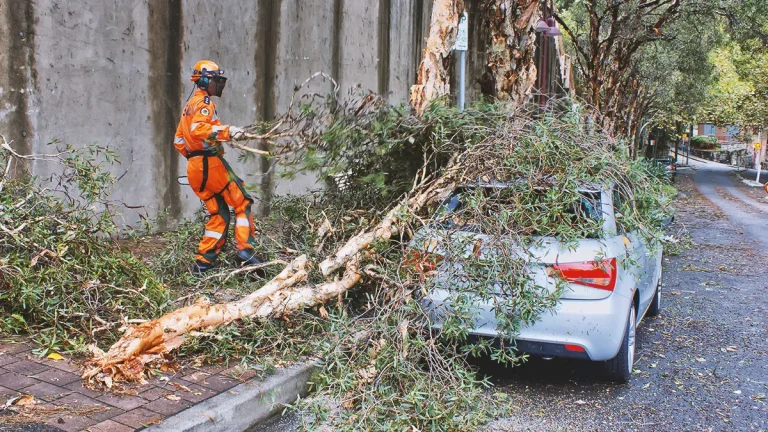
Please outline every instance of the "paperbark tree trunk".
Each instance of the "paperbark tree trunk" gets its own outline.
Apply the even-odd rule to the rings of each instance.
[[[92,346],[94,368],[84,373],[83,378],[99,377],[103,382],[119,376],[128,379],[140,379],[144,370],[144,365],[181,345],[190,331],[211,328],[246,317],[269,317],[324,303],[349,289],[359,282],[361,276],[357,269],[357,263],[361,252],[374,242],[381,239],[387,239],[400,232],[409,212],[418,212],[430,202],[438,199],[453,189],[453,183],[446,177],[442,177],[415,190],[412,196],[394,207],[377,226],[352,238],[330,258],[323,262],[321,269],[326,276],[345,266],[346,270],[341,279],[317,285],[298,286],[307,278],[307,258],[303,255],[295,259],[277,276],[258,290],[238,301],[221,304],[210,304],[204,301],[171,312],[157,319],[128,329],[123,337],[105,353],[97,348]]]
[[[536,81],[536,70],[534,58],[536,39],[535,26],[540,18],[540,0],[492,0],[489,9],[489,17],[491,36],[490,45],[487,51],[487,61],[494,79],[494,96],[501,100],[521,101],[525,96],[529,94]]]
[[[448,59],[455,45],[460,14],[464,11],[464,0],[435,0],[432,12],[429,33],[423,53],[423,58],[419,67],[416,84],[411,87],[410,96],[410,102],[420,116],[432,100],[450,93],[450,86],[448,70]]]
[[[261,314],[265,316],[275,308],[274,297],[278,291],[294,286],[306,280],[307,276],[306,268],[307,262],[306,256],[302,255],[285,267],[281,273],[257,291],[237,301],[223,304],[210,304],[205,301],[199,301],[195,304],[171,312],[159,318],[128,329],[121,339],[117,342],[105,354],[96,347],[91,347],[94,357],[95,367],[84,374],[83,378],[90,378],[102,372],[110,376],[122,375],[130,380],[139,378],[144,369],[144,365],[161,354],[166,353],[181,345],[187,333],[194,330],[210,328],[242,318]]]

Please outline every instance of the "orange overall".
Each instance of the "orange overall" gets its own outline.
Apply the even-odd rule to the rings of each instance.
[[[255,230],[251,210],[253,200],[245,190],[243,181],[235,175],[228,163],[220,156],[224,153],[220,142],[230,140],[230,126],[220,125],[215,104],[204,90],[196,89],[194,94],[184,108],[175,136],[174,145],[179,152],[188,159],[187,172],[189,183],[195,193],[203,202],[210,215],[199,248],[196,259],[212,265],[226,242],[230,215],[229,205],[234,208],[236,220],[234,232],[238,250],[253,250],[255,242]]]

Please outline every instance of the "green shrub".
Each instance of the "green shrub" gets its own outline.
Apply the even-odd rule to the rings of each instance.
[[[84,351],[86,344],[95,340],[114,341],[125,319],[150,319],[163,311],[161,307],[168,299],[168,292],[145,263],[118,247],[114,240],[118,230],[106,198],[115,179],[103,169],[102,164],[114,161],[115,155],[106,148],[92,146],[79,150],[67,146],[59,149],[58,160],[63,166],[62,173],[54,179],[52,188],[45,188],[34,178],[7,179],[0,197],[0,311],[0,331],[11,333],[28,333],[41,344],[40,349],[43,354],[50,349],[64,351],[75,350]],[[10,155],[3,151],[0,158],[6,160]]]
[[[690,139],[691,144],[691,148],[704,149],[711,149],[717,145],[717,140],[715,137],[705,136],[695,136]]]

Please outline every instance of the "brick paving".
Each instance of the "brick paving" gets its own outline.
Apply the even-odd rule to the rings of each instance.
[[[137,388],[135,394],[121,394],[96,391],[84,387],[77,365],[68,359],[56,361],[45,358],[40,358],[31,352],[31,345],[21,338],[0,338],[0,406],[12,398],[24,395],[33,395],[38,402],[37,407],[46,408],[46,415],[35,415],[38,425],[52,431],[126,432],[144,428],[233,387],[252,378],[256,373],[251,370],[205,366],[185,368],[167,376],[152,377],[148,384]],[[0,431],[13,430],[5,428],[0,416]]]

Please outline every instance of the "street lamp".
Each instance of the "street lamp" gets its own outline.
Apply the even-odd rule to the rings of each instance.
[[[557,27],[555,19],[551,17],[547,19],[548,30],[545,30],[545,35],[550,36],[558,36],[562,35],[562,34]]]
[[[551,4],[548,6],[545,0],[543,7],[544,15],[540,20],[535,28],[535,33],[543,33],[547,36],[558,36],[563,35],[557,27],[556,21],[553,16],[554,8],[554,1],[552,0]]]
[[[535,29],[535,32],[538,33],[546,32],[550,30],[550,28],[544,18],[542,18],[538,23]]]

